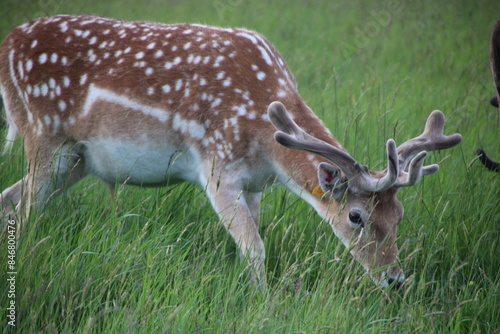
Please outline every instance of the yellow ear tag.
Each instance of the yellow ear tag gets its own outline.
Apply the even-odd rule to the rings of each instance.
[[[318,186],[314,188],[312,192],[313,195],[323,196],[325,194],[322,190],[320,186]]]

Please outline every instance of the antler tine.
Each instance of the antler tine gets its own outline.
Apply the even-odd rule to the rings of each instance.
[[[272,123],[278,130],[274,136],[276,141],[287,148],[302,150],[317,154],[326,158],[334,163],[342,170],[349,180],[349,186],[352,191],[358,191],[377,192],[385,190],[393,186],[397,179],[399,172],[399,167],[396,146],[393,140],[387,141],[387,150],[388,162],[387,173],[380,179],[374,178],[370,175],[369,171],[347,153],[329,144],[311,136],[301,129],[290,117],[283,104],[279,102],[274,102],[269,105],[268,110],[269,117]]]
[[[446,137],[443,132],[445,123],[445,116],[441,111],[435,110],[430,115],[427,120],[424,131],[420,136],[409,140],[402,144],[397,149],[401,167],[404,172],[407,172],[413,158],[422,151],[429,151],[445,149],[453,147],[459,144],[462,138],[460,134],[454,134]]]
[[[415,156],[411,161],[408,168],[408,172],[402,171],[400,176],[395,184],[396,187],[405,187],[412,186],[418,183],[422,176],[430,175],[435,173],[439,170],[439,166],[435,164],[427,166],[423,166],[424,161],[427,155],[427,151],[422,151]]]

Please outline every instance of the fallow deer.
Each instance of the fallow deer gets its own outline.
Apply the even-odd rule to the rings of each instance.
[[[491,104],[499,110],[499,119],[500,117],[500,108],[499,104],[500,90],[500,19],[495,26],[491,36],[490,43],[490,63],[491,71],[496,89],[497,95],[490,100]],[[500,172],[500,163],[495,161],[490,158],[482,148],[478,148],[476,152],[482,164],[488,169],[496,172]]]
[[[278,181],[310,204],[329,224],[358,261],[371,273],[373,280],[382,286],[403,283],[404,275],[398,263],[397,230],[403,215],[403,205],[395,198],[399,188],[416,184],[422,176],[437,172],[438,165],[422,166],[428,151],[451,148],[461,141],[461,135],[443,136],[444,116],[440,111],[431,112],[423,134],[397,147],[391,138],[386,144],[388,167],[383,171],[371,171],[351,157],[300,97],[294,77],[275,47],[258,33],[242,29],[228,29],[192,24],[167,25],[145,22],[127,22],[99,17],[79,15],[41,18],[19,26],[6,39],[0,48],[0,82],[8,119],[7,148],[19,133],[23,139],[29,167],[28,175],[1,193],[4,219],[16,213],[44,207],[49,200],[87,175],[93,174],[109,185],[124,183],[143,187],[166,185],[187,181],[203,187],[219,217],[254,270],[253,278],[264,283],[265,248],[259,232],[261,193],[270,185]]]

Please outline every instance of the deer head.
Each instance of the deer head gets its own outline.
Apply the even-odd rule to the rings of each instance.
[[[438,165],[423,166],[428,151],[450,148],[460,143],[462,137],[458,134],[447,136],[443,135],[444,123],[444,114],[437,110],[431,113],[427,121],[424,132],[419,136],[396,147],[394,140],[390,139],[386,142],[387,160],[387,168],[382,172],[372,171],[362,165],[344,151],[330,144],[315,138],[303,131],[290,117],[282,103],[274,102],[269,107],[269,116],[273,124],[279,131],[275,133],[275,141],[288,148],[307,151],[321,156],[329,160],[332,164],[324,162],[318,165],[318,180],[321,198],[327,208],[323,214],[332,227],[335,233],[351,251],[354,256],[367,270],[371,271],[374,280],[384,286],[396,281],[400,285],[405,278],[398,264],[398,249],[396,243],[398,226],[403,216],[403,206],[396,196],[398,188],[416,185],[423,176],[435,173],[439,170]]]

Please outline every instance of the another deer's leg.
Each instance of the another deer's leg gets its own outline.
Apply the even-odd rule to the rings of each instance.
[[[207,192],[214,208],[238,246],[242,258],[247,258],[253,270],[252,275],[252,281],[264,285],[266,284],[264,263],[265,257],[265,248],[262,240],[258,232],[258,228],[242,190],[238,185],[230,181],[221,180],[218,182],[214,180],[207,185]],[[256,200],[251,195],[251,201]]]

